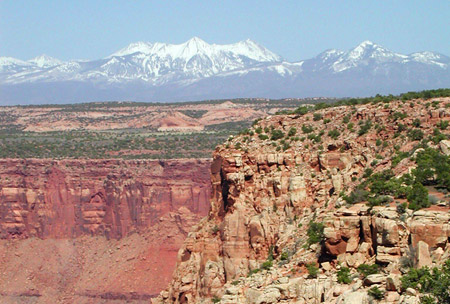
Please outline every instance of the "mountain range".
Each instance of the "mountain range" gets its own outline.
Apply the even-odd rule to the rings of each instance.
[[[10,57],[0,57],[0,104],[70,103],[92,101],[117,100],[150,101],[174,101],[247,97],[288,98],[293,97],[330,96],[334,97],[367,96],[379,93],[385,94],[444,87],[450,87],[450,58],[439,53],[427,51],[414,53],[407,55],[396,53],[370,41],[365,41],[347,51],[332,49],[323,52],[313,58],[294,62],[290,62],[250,39],[227,45],[209,44],[199,38],[195,37],[182,44],[176,44],[140,42],[134,43],[104,58],[96,60],[77,60],[63,61],[44,55],[25,61]]]

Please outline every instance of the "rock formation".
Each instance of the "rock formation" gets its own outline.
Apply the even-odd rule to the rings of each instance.
[[[157,161],[135,160],[28,160],[9,159],[0,161],[0,278],[0,303],[146,303],[168,284],[177,259],[177,253],[189,231],[208,212],[211,188],[210,179],[210,160],[179,160]]]
[[[210,184],[209,179],[209,160],[175,161],[146,161],[140,160],[132,161],[110,160],[0,160],[0,237],[4,239],[33,237],[46,238],[71,238],[83,235],[101,235],[111,238],[120,238],[131,232],[150,227],[159,222],[159,218],[170,211],[176,211],[183,206],[194,214],[206,215],[209,207]]]
[[[411,172],[416,165],[414,157],[421,150],[420,139],[435,136],[448,137],[449,129],[435,130],[438,123],[450,120],[450,98],[442,98],[431,101],[417,100],[326,108],[303,115],[276,115],[261,120],[246,134],[235,137],[216,149],[211,169],[212,192],[211,211],[189,234],[178,254],[177,268],[168,288],[153,303],[224,303],[369,303],[368,288],[376,286],[385,291],[385,301],[392,303],[416,303],[417,295],[399,290],[399,278],[402,268],[401,258],[409,258],[422,265],[435,265],[450,257],[449,200],[447,196],[429,208],[416,211],[398,208],[405,199],[395,201],[389,196],[375,197],[387,201],[371,208],[364,202],[352,205],[345,202],[343,198],[351,194],[370,172],[379,173],[390,168],[396,178]],[[365,279],[354,276],[351,285],[337,283],[336,271],[346,265],[353,274],[360,264],[379,264],[383,272]],[[311,222],[324,224],[324,241],[320,244],[310,243],[308,233]],[[446,153],[444,144],[439,145],[439,139],[427,143],[431,147]],[[308,273],[306,269],[318,266],[318,275]]]

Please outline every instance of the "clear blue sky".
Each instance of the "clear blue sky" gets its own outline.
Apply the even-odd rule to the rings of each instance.
[[[43,53],[61,59],[97,59],[108,55],[132,42],[141,41],[181,43],[196,35],[209,43],[230,43],[249,38],[256,41],[291,61],[311,58],[327,48],[349,49],[364,40],[371,40],[394,51],[405,53],[428,50],[436,51],[450,56],[450,1],[330,1],[268,1],[264,0],[246,1],[214,1],[210,0],[196,1],[140,1],[84,0],[70,1],[0,0],[0,56],[10,56],[22,59],[29,59]]]

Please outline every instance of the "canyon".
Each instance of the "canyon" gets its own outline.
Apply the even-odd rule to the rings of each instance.
[[[211,169],[213,189],[210,212],[189,234],[178,254],[177,266],[170,284],[153,303],[337,303],[341,304],[370,303],[374,300],[371,292],[378,294],[383,303],[418,303],[420,294],[415,289],[403,287],[399,277],[407,275],[408,267],[439,266],[450,258],[450,201],[448,191],[429,188],[408,182],[412,175],[417,176],[420,159],[427,153],[436,153],[445,160],[441,168],[449,166],[449,145],[450,97],[427,100],[376,102],[341,106],[267,117],[255,123],[247,133],[234,137],[216,149]],[[426,192],[422,208],[411,204],[420,194],[395,194],[393,188],[408,192],[418,187]],[[376,267],[376,274],[361,276],[360,265],[367,268]],[[348,271],[348,281],[343,283],[337,274],[342,270]],[[427,181],[433,181],[433,171]]]
[[[146,303],[169,283],[176,260],[177,252],[188,232],[209,210],[210,190],[210,159],[153,161],[145,160],[93,160],[1,159],[0,164],[0,257],[2,261],[0,265],[0,302],[6,303]]]
[[[407,276],[410,267],[440,267],[450,259],[450,116],[450,96],[424,99],[380,97],[364,100],[347,100],[336,104],[318,103],[256,119],[247,129],[231,136],[214,150],[212,159],[182,159],[148,160],[140,159],[2,158],[0,165],[0,302],[5,303],[184,303],[256,303],[330,303],[337,304],[372,303],[376,291],[382,303],[416,304],[423,295],[419,290],[404,287],[401,278]],[[376,273],[363,275],[360,268],[376,268]],[[342,282],[342,271],[346,271],[346,280]],[[49,115],[55,115],[52,111],[42,110]],[[208,117],[206,111],[198,117]]]

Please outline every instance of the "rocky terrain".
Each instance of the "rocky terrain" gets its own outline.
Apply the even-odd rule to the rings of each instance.
[[[177,252],[188,232],[209,211],[210,189],[210,160],[182,160],[162,161],[136,160],[76,160],[2,159],[0,163],[0,292],[0,303],[146,303],[168,284],[175,265]]]
[[[350,105],[327,108],[317,106],[315,110],[299,109],[292,114],[270,116],[259,121],[245,134],[233,137],[216,149],[211,169],[213,189],[210,212],[189,234],[178,254],[177,266],[169,286],[153,303],[373,303],[419,303],[420,291],[403,282],[409,274],[409,267],[439,266],[450,257],[449,165],[450,98],[432,98]]]

